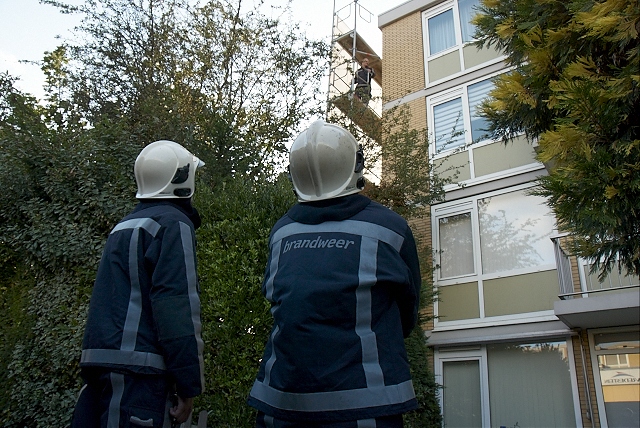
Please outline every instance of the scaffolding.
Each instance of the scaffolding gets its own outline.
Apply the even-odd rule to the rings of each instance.
[[[372,24],[373,14],[355,0],[342,8],[336,10],[336,0],[334,0],[334,6],[331,45],[331,54],[327,108],[327,116],[337,109],[368,136],[375,141],[380,140],[381,114],[382,59],[358,32],[358,22]],[[355,88],[354,75],[364,58],[369,58],[369,67],[375,71],[372,83],[372,99],[366,104],[354,96]],[[347,24],[352,21],[352,25]]]

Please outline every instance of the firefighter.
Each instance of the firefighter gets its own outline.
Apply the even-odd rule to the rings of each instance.
[[[354,137],[341,127],[318,120],[296,138],[290,150],[290,176],[299,201],[272,228],[269,240],[269,256],[261,291],[272,306],[273,327],[265,349],[257,377],[249,395],[248,404],[258,410],[256,427],[295,428],[402,427],[402,414],[417,407],[404,340],[416,325],[421,278],[415,241],[407,222],[396,213],[358,193],[364,188],[364,157]]]
[[[190,202],[195,189],[195,173],[204,163],[180,145],[171,141],[161,140],[146,146],[136,159],[134,169],[139,203],[132,212],[113,228],[107,240],[93,289],[83,343],[80,365],[84,382],[74,412],[72,427],[159,427],[175,425],[187,420],[192,410],[194,397],[204,391],[203,346],[201,331],[199,287],[196,273],[195,230],[201,222],[198,212]]]

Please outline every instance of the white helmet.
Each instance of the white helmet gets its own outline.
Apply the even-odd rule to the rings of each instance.
[[[191,198],[195,189],[195,173],[197,168],[205,165],[202,161],[179,144],[171,141],[161,140],[147,145],[140,153],[135,162],[134,171],[138,190],[135,198],[145,199]]]
[[[351,133],[341,127],[320,120],[315,122],[298,136],[291,147],[289,159],[289,171],[299,202],[305,202],[316,201],[335,198],[359,192],[364,188],[364,179],[362,173],[364,166],[364,159],[362,150]]]

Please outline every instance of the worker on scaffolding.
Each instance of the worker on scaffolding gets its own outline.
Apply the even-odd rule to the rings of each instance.
[[[354,96],[364,104],[367,106],[371,97],[371,81],[375,75],[375,71],[369,67],[369,58],[365,58],[361,62],[361,67],[356,72],[353,82],[355,85]]]

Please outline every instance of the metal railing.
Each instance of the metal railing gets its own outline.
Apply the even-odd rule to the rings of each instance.
[[[551,238],[554,246],[554,251],[560,287],[560,298],[563,299],[563,296],[571,296],[574,292],[573,278],[570,259],[568,255],[561,246],[560,241],[563,236],[559,236]]]
[[[577,264],[580,270],[579,275],[579,288],[577,292],[574,283],[570,256],[562,247],[561,240],[566,234],[551,238],[553,243],[560,287],[560,291],[559,298],[563,300],[579,297],[587,297],[591,294],[597,294],[605,292],[622,291],[640,288],[640,277],[636,275],[632,275],[625,271],[620,272],[614,269],[601,282],[598,278],[599,272],[591,272],[592,264],[582,259],[577,259]]]

